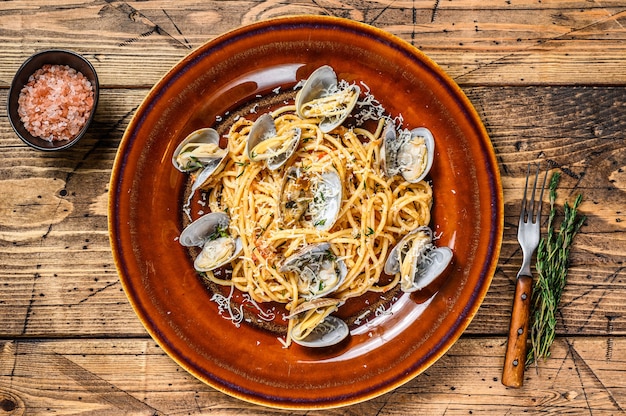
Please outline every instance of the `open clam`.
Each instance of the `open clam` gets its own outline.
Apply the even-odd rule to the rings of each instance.
[[[277,132],[275,123],[273,117],[268,113],[259,117],[252,126],[247,139],[245,152],[249,159],[256,162],[265,160],[267,166],[270,170],[274,170],[278,169],[286,163],[295,152],[300,141],[301,131],[299,127],[289,128]]]
[[[193,172],[192,194],[197,189],[201,188],[222,164],[228,153],[228,148],[221,148],[219,134],[213,128],[203,128],[190,133],[177,147],[174,151],[172,158],[172,162],[175,168],[184,173]]]
[[[281,190],[279,212],[279,217],[285,227],[292,227],[302,218],[307,210],[310,199],[310,182],[308,176],[305,176],[301,169],[294,167],[290,167],[285,174]]]
[[[195,246],[203,248],[194,261],[194,267],[197,271],[204,272],[211,271],[229,263],[237,257],[243,251],[242,243],[240,237],[234,238],[228,234],[228,229],[230,221],[229,217],[224,213],[208,213],[191,223],[184,229],[179,238],[180,244],[188,247]]]
[[[338,307],[339,301],[335,299],[322,298],[305,302],[297,306],[288,318],[296,320],[290,335],[294,342],[305,347],[318,348],[331,346],[337,344],[347,337],[349,333],[349,329],[346,323],[339,318],[331,315]]]
[[[434,155],[435,142],[432,134],[429,129],[422,127],[411,130],[405,129],[397,133],[394,124],[390,122],[386,125],[383,135],[381,154],[384,169],[387,176],[391,177],[397,174],[401,174],[405,180],[411,183],[417,183],[424,179],[428,174],[432,166]]]
[[[296,272],[298,275],[298,287],[300,295],[307,300],[315,299],[324,297],[335,291],[343,282],[347,274],[347,267],[344,261],[337,258],[330,248],[330,243],[319,243],[305,246],[297,252],[285,259],[279,270],[281,272]]]
[[[391,275],[400,273],[401,290],[408,293],[417,291],[426,287],[443,274],[450,264],[453,256],[452,250],[447,247],[436,247],[432,242],[432,230],[427,227],[419,227],[408,234],[391,250],[384,267],[384,272]]]
[[[305,82],[302,88],[297,94],[295,99],[296,111],[301,118],[314,118],[320,120],[319,127],[324,133],[328,133],[343,123],[353,110],[358,100],[360,92],[360,87],[354,84],[348,85],[343,89],[339,86],[336,74],[330,66],[325,65],[314,71]]]
[[[328,171],[312,179],[312,189],[313,199],[309,202],[308,211],[311,216],[311,221],[314,227],[319,230],[324,231],[330,230],[336,221],[341,207],[343,188],[340,177],[336,171]]]
[[[217,131],[211,128],[203,128],[190,133],[177,147],[174,151],[172,158],[172,162],[175,167],[182,172],[190,172],[198,169],[210,167],[215,167],[220,164],[228,152],[228,149],[222,149],[219,144],[220,139]]]
[[[285,226],[290,227],[300,223],[324,231],[330,230],[335,223],[340,210],[343,194],[343,186],[337,171],[328,171],[320,173],[311,173],[292,166],[286,173],[281,190],[280,217]]]

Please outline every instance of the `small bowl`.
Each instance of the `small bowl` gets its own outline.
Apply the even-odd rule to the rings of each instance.
[[[33,148],[44,151],[53,151],[67,149],[79,141],[87,130],[93,119],[97,107],[99,92],[99,85],[96,71],[89,61],[77,53],[68,50],[54,49],[40,52],[33,55],[24,62],[16,73],[11,85],[7,102],[8,117],[14,130],[21,140]],[[21,91],[31,75],[45,64],[60,65],[66,65],[80,72],[91,82],[94,93],[94,99],[92,111],[85,124],[77,135],[68,140],[59,140],[49,141],[32,135],[24,126],[18,113],[18,99]]]

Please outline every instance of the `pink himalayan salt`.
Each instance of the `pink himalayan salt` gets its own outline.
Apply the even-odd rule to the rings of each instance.
[[[90,115],[94,101],[94,95],[93,88],[89,80],[81,73],[66,65],[54,65],[46,64],[29,77],[28,82],[21,91],[18,101],[18,113],[25,127],[32,135],[49,141],[58,140],[68,140],[76,136],[85,124]]]

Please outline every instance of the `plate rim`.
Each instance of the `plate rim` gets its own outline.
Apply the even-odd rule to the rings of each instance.
[[[289,409],[327,409],[350,405],[369,400],[389,392],[413,379],[443,356],[461,336],[478,311],[491,284],[498,262],[502,243],[504,222],[504,209],[502,185],[494,148],[487,131],[477,111],[458,84],[429,57],[406,41],[388,32],[370,25],[345,18],[327,16],[297,15],[266,19],[230,30],[206,42],[181,59],[153,85],[131,118],[120,142],[113,165],[109,186],[108,217],[109,238],[116,268],[124,291],[135,313],[154,341],[179,365],[198,379],[221,392],[244,401],[272,408]],[[487,221],[493,226],[489,238],[491,258],[483,261],[481,285],[473,290],[474,297],[464,306],[463,319],[454,320],[455,324],[450,330],[451,334],[443,342],[444,346],[425,356],[423,360],[426,364],[413,365],[411,371],[395,380],[385,380],[386,384],[380,387],[374,386],[367,392],[363,392],[358,396],[342,399],[334,398],[330,401],[299,403],[282,401],[276,402],[268,397],[254,396],[232,386],[226,388],[226,383],[219,384],[210,378],[207,371],[202,372],[181,357],[170,342],[159,334],[158,328],[153,327],[147,312],[137,301],[137,296],[126,275],[123,256],[119,249],[120,227],[115,216],[117,211],[116,198],[128,151],[132,146],[131,132],[154,100],[158,99],[158,91],[180,76],[180,71],[214,47],[253,32],[266,30],[272,26],[289,27],[300,24],[309,25],[320,24],[326,26],[336,25],[385,40],[387,44],[412,57],[411,61],[419,61],[428,66],[454,95],[454,100],[459,100],[481,138],[480,146],[490,163],[490,189],[497,191],[491,194],[492,202],[491,218]]]

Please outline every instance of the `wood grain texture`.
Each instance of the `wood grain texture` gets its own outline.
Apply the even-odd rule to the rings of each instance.
[[[22,61],[35,51],[52,47],[70,47],[83,54],[92,61],[104,85],[151,86],[172,66],[193,49],[229,30],[259,20],[293,14],[312,14],[344,17],[376,26],[396,35],[422,50],[437,62],[461,85],[562,84],[567,83],[614,84],[626,82],[626,1],[591,2],[586,0],[516,1],[489,0],[481,1],[389,1],[335,0],[287,2],[269,1],[212,1],[198,2],[193,0],[132,2],[95,0],[76,1],[63,0],[50,3],[27,1],[0,2],[0,39],[3,55],[0,65],[0,87],[6,87]]]
[[[109,246],[107,224],[108,187],[115,154],[126,126],[151,86],[190,51],[229,30],[263,19],[292,14],[319,14],[344,17],[370,24],[396,35],[424,51],[457,81],[477,110],[491,137],[502,177],[506,224],[500,258],[489,292],[469,328],[449,352],[415,380],[379,398],[347,408],[306,414],[355,415],[454,414],[559,414],[618,415],[626,413],[626,174],[626,1],[544,0],[364,1],[360,0],[248,1],[172,1],[60,0],[53,2],[22,0],[0,2],[0,108],[5,108],[8,89],[16,69],[32,53],[50,47],[70,48],[86,55],[98,70],[102,90],[94,124],[84,139],[70,151],[51,154],[30,150],[14,135],[4,112],[0,113],[0,416],[30,414],[214,414],[218,415],[301,414],[270,410],[241,402],[204,385],[173,362],[148,336],[121,288]],[[515,238],[526,165],[537,160],[562,173],[558,206],[583,192],[582,213],[588,216],[572,250],[570,271],[557,322],[557,339],[550,359],[526,370],[523,389],[506,389],[500,381],[516,276],[523,255]]]
[[[504,388],[499,379],[504,352],[503,339],[490,337],[482,339],[461,339],[434,365],[409,383],[370,401],[345,408],[316,412],[280,411],[244,403],[224,395],[199,381],[180,368],[149,339],[95,339],[71,341],[66,340],[0,341],[0,414],[74,414],[82,412],[104,415],[170,415],[174,414],[261,415],[289,414],[294,415],[356,415],[434,414],[457,415],[480,414],[580,414],[607,415],[623,414],[626,408],[626,384],[618,381],[620,370],[626,363],[626,340],[620,338],[612,340],[610,357],[600,352],[607,351],[609,340],[602,338],[561,338],[555,343],[550,360],[526,371],[524,389]]]
[[[561,334],[607,335],[610,326],[612,335],[626,335],[626,293],[624,263],[626,256],[626,227],[624,203],[626,196],[626,149],[624,145],[626,89],[611,87],[478,87],[465,90],[484,120],[498,156],[503,182],[506,218],[503,244],[497,270],[484,303],[468,330],[470,334],[507,333],[516,273],[521,263],[521,251],[516,239],[518,213],[527,163],[540,159],[563,173],[558,198],[559,206],[582,191],[585,199],[580,209],[588,218],[573,248],[568,286],[564,294],[558,330]],[[73,150],[57,154],[44,154],[25,148],[11,132],[6,117],[0,118],[0,134],[6,138],[1,144],[3,164],[0,168],[0,208],[4,214],[0,218],[0,287],[0,306],[4,314],[5,335],[58,336],[65,334],[96,335],[112,332],[137,336],[145,334],[122,292],[109,248],[106,215],[109,179],[117,145],[132,114],[146,94],[144,89],[104,89],[95,120],[95,125]],[[7,93],[0,90],[0,106],[4,105]],[[60,316],[50,322],[50,310]]]
[[[527,343],[529,332],[529,322],[531,305],[533,282],[532,276],[520,275],[517,279],[512,308],[507,345],[503,367],[502,382],[504,386],[518,388],[523,386],[524,371],[526,365],[527,347]]]

